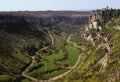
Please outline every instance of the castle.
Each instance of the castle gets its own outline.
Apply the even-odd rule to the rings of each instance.
[[[99,9],[96,10],[91,12],[91,16],[89,18],[89,24],[86,29],[86,30],[89,29],[94,29],[101,30],[102,29],[100,21],[102,20],[102,12],[108,10],[108,5],[107,8]]]

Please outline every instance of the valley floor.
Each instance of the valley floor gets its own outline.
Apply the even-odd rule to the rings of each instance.
[[[22,76],[32,81],[37,82],[50,82],[55,81],[59,79],[63,78],[67,75],[75,70],[79,63],[82,55],[84,53],[80,53],[78,56],[75,64],[68,69],[70,70],[67,70],[61,74],[50,78],[47,80],[39,80],[39,79],[29,75],[30,74],[25,73],[30,70],[28,69],[31,67],[32,67],[35,61],[35,59],[36,55],[31,57],[32,59],[32,61],[30,65],[22,72]],[[75,47],[79,49],[85,50],[79,46],[75,43],[71,41],[70,40],[72,35],[69,35],[66,42],[67,43],[74,46]],[[54,45],[54,39],[52,35],[50,34],[49,36],[51,37],[51,41],[52,41],[51,45],[43,48],[41,49],[40,50],[40,51],[49,49],[50,46]],[[74,54],[73,53],[73,55],[74,55]]]

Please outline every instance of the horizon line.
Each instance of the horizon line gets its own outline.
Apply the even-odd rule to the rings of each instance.
[[[18,11],[18,12],[22,11],[20,12],[25,11],[29,11],[27,12],[31,11],[88,11],[97,10],[95,9],[86,9],[74,10],[70,9],[72,10],[69,9],[67,10],[62,9],[64,10],[51,10],[53,9],[49,10],[50,9],[47,10],[0,10],[0,12],[17,12]]]

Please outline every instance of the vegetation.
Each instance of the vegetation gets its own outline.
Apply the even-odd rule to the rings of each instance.
[[[78,56],[80,53],[79,54],[80,51],[75,47],[70,44],[69,44],[65,46],[65,48],[68,54],[68,58],[62,62],[64,62],[64,63],[69,65],[72,66],[75,64],[76,60],[78,57]]]
[[[84,45],[90,43],[84,40],[86,39],[78,39],[83,37],[80,36],[78,34],[76,38],[75,36],[76,36],[75,34],[73,38],[72,36],[72,40],[79,44],[81,46],[85,46],[86,51],[85,49],[83,56],[82,54],[82,59],[83,59],[80,63],[77,70],[74,72],[70,74],[64,78],[57,81],[58,82],[107,82],[111,79],[115,80],[113,81],[115,82],[119,82],[120,78],[119,79],[120,71],[119,73],[120,67],[120,59],[119,55],[120,51],[119,52],[120,46],[119,40],[120,36],[120,32],[119,29],[114,28],[118,26],[119,26],[119,13],[118,15],[119,11],[120,10],[115,10],[111,9],[104,11],[102,15],[102,20],[103,20],[102,24],[104,24],[102,28],[102,30],[96,32],[94,29],[94,33],[102,34],[102,37],[107,37],[107,42],[104,44],[108,44],[110,48],[110,51],[105,50],[105,48],[101,46],[100,48],[99,46],[104,43],[104,40],[96,40],[96,37],[92,37],[94,38],[95,45]],[[104,59],[107,53],[108,53],[108,57],[107,62],[106,61],[105,63],[106,59]],[[101,60],[103,63],[102,65],[100,62]],[[103,64],[105,65],[106,64],[105,69],[103,65]]]
[[[112,9],[107,9],[104,11],[102,11],[102,16],[101,14],[102,19],[100,21],[102,28],[101,30],[90,29],[86,32],[84,29],[84,24],[88,23],[88,15],[89,13],[83,17],[79,17],[79,12],[58,12],[50,12],[48,11],[49,16],[44,16],[42,15],[46,12],[36,12],[41,14],[41,16],[32,12],[31,13],[34,16],[28,15],[30,12],[21,12],[21,14],[17,14],[14,12],[8,13],[4,13],[4,12],[0,14],[0,82],[33,82],[27,79],[29,78],[23,77],[23,73],[34,78],[41,80],[47,80],[54,77],[64,73],[69,70],[72,69],[68,75],[63,78],[57,80],[57,82],[106,82],[110,80],[110,79],[114,79],[115,82],[119,82],[120,68],[120,32],[120,10]],[[51,46],[51,39],[49,36],[51,34],[54,38],[54,45]],[[81,53],[80,60],[77,65],[75,69],[71,68],[76,64],[78,58]],[[70,39],[71,42],[66,42],[68,37],[71,33],[72,35]],[[90,34],[93,41],[90,41],[88,37]],[[50,46],[50,47],[44,50],[41,50],[41,48],[46,48],[46,46]],[[63,13],[63,16],[59,14]],[[79,46],[80,48],[76,47]],[[76,46],[74,44],[75,42]]]
[[[50,39],[44,30],[43,29],[42,31],[43,27],[38,27],[42,29],[41,30],[38,30],[36,25],[36,27],[27,23],[24,21],[24,17],[10,16],[5,15],[1,16],[0,14],[0,20],[4,19],[4,23],[1,22],[0,25],[0,82],[6,78],[5,82],[12,82],[16,81],[18,82],[19,79],[21,79],[21,72],[30,64],[31,60],[31,55],[35,55],[35,53],[38,49],[42,47],[50,44],[52,42],[48,39]],[[15,19],[10,21],[9,23],[7,19],[5,23],[5,20],[8,16],[8,19]],[[15,20],[19,22],[19,24],[12,21],[14,21]],[[4,78],[3,77],[4,75]]]
[[[111,22],[110,26],[113,26],[120,25],[119,21],[120,22],[119,20],[120,16],[120,9],[107,9],[107,10],[102,12],[103,25],[104,24]],[[117,21],[119,22],[116,22]]]
[[[75,64],[76,60],[77,59],[79,54],[79,50],[75,47],[69,44],[66,44],[65,48],[62,49],[57,52],[53,51],[51,52],[53,53],[46,55],[48,54],[42,55],[43,56],[39,59],[36,59],[34,65],[35,66],[32,66],[29,70],[28,74],[29,74],[34,77],[41,79],[48,79],[54,77],[63,73],[68,70],[66,68],[70,66],[73,66]],[[40,62],[37,62],[38,61]]]
[[[21,82],[32,82],[30,80],[26,79],[22,79]]]

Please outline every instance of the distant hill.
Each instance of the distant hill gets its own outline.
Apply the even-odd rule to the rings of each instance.
[[[89,16],[91,15],[90,11],[21,11],[17,12],[0,12],[0,16],[3,17],[5,17],[5,18],[4,21],[1,17],[0,22],[1,23],[3,24],[5,21],[6,19],[6,22],[15,23],[13,22],[21,23],[25,23],[25,22],[27,23],[36,25],[46,27],[53,32],[58,35],[62,32],[63,32],[63,31],[68,33],[73,32],[77,32],[73,29],[75,29],[79,28],[88,23]],[[15,17],[16,19],[16,17],[20,19],[21,21],[20,17],[24,18],[22,20],[22,22],[17,21],[19,20],[14,20]],[[6,17],[4,16],[8,16]],[[57,33],[56,31],[57,29]]]
[[[8,80],[8,82],[10,82],[15,80],[20,77],[15,76],[21,74],[21,72],[31,61],[31,60],[30,56],[35,55],[37,50],[44,47],[45,46],[50,44],[51,43],[50,36],[49,38],[47,30],[44,29],[44,27],[38,26],[35,24],[34,20],[36,21],[37,19],[32,20],[30,17],[19,16],[7,15],[0,15],[0,82],[3,81],[3,82]],[[30,18],[31,20],[31,22],[27,22],[29,21]],[[3,76],[4,78],[2,78]],[[3,79],[5,78],[5,80]]]
[[[90,14],[90,12],[81,12],[75,11],[77,12],[69,11],[70,12],[64,11],[35,11],[37,12],[29,11],[22,11],[17,12],[0,12],[0,82],[18,82],[18,79],[21,79],[21,73],[31,62],[31,56],[36,55],[36,52],[40,49],[51,44],[51,40],[49,36],[49,31],[54,34],[60,36],[62,32],[69,33],[76,32],[78,28],[79,29],[84,25],[88,23],[88,19]]]

